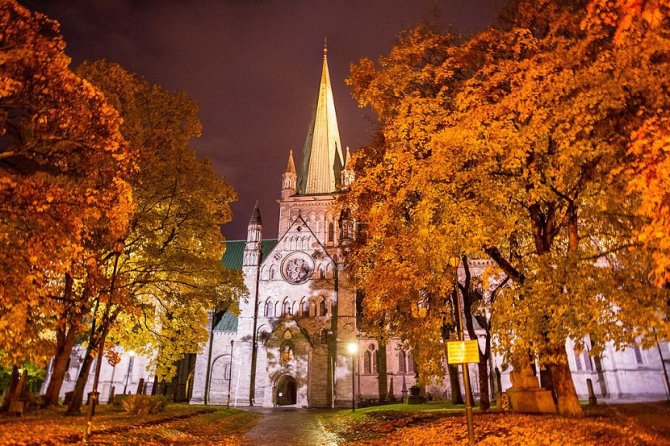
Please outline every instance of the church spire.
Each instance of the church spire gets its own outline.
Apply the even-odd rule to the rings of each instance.
[[[294,161],[293,157],[293,153],[292,149],[290,149],[289,154],[289,156],[285,173],[289,173],[296,174],[296,170]]]
[[[303,164],[298,189],[299,194],[318,194],[335,192],[340,179],[340,173],[344,163],[334,102],[327,61],[327,47],[324,39],[323,64],[319,90],[303,153]]]
[[[344,158],[344,164],[340,174],[341,175],[340,180],[340,184],[343,189],[350,186],[354,179],[354,172],[350,164],[351,156],[349,147],[347,146]]]
[[[295,164],[293,158],[292,150],[290,150],[286,169],[282,176],[282,188],[281,195],[283,200],[296,194],[296,179],[297,178]]]
[[[262,222],[258,199],[255,203],[254,209],[253,209],[251,217],[250,216],[249,226],[255,225],[259,225],[262,226]]]
[[[256,201],[248,226],[247,240],[243,256],[243,266],[248,266],[255,267],[260,264],[261,256],[262,228],[262,220],[258,201]]]

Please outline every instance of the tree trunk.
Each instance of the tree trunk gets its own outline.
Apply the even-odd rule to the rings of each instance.
[[[80,407],[83,401],[84,392],[93,360],[94,359],[91,346],[88,347],[86,351],[82,365],[78,376],[70,403],[66,412],[67,415],[80,415],[81,413]]]
[[[385,342],[380,341],[378,346],[378,350],[374,353],[377,355],[377,365],[378,387],[379,400],[382,402],[386,402],[388,397],[387,392],[388,386],[387,375],[386,352],[386,346]]]
[[[490,394],[488,385],[489,381],[488,367],[486,359],[480,354],[480,361],[478,364],[478,372],[480,395],[480,407],[482,411],[487,411],[490,407]]]
[[[459,285],[464,302],[463,309],[465,323],[468,336],[471,340],[479,340],[474,325],[474,318],[472,312],[472,306],[475,300],[478,296],[473,296],[471,275],[467,257],[463,256],[461,260],[465,273],[464,285]],[[482,353],[480,348],[478,348],[479,357],[478,368],[478,374],[480,393],[480,408],[487,411],[490,407],[490,396],[488,386],[488,368],[487,364],[488,356],[487,351]],[[485,351],[490,349],[488,331],[487,334]]]
[[[460,387],[459,376],[458,368],[453,365],[448,365],[448,371],[450,382],[451,394],[451,398],[452,404],[464,404],[464,402]]]
[[[582,417],[584,414],[579,402],[575,389],[568,363],[566,349],[562,347],[560,352],[556,352],[560,355],[559,363],[547,365],[553,381],[553,386],[555,390],[556,394],[559,414],[564,416],[575,417]]]
[[[56,355],[54,358],[50,380],[46,391],[44,404],[45,406],[57,404],[60,392],[65,375],[67,371],[68,362],[72,352],[76,338],[75,331],[72,327],[66,334],[59,334],[58,337],[63,337],[62,345],[59,338]]]
[[[19,385],[20,377],[19,370],[18,366],[13,366],[9,384],[8,389],[1,407],[0,411],[4,412],[7,411]]]
[[[61,316],[63,321],[58,327],[56,334],[57,343],[56,348],[56,352],[53,362],[50,380],[45,395],[44,406],[53,405],[57,404],[62,385],[67,369],[69,359],[76,340],[77,331],[76,327],[80,321],[83,314],[75,309],[75,305],[67,305]],[[64,298],[66,302],[72,300],[73,278],[68,274],[66,274],[65,281]]]

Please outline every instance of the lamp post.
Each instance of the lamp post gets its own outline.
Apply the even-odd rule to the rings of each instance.
[[[227,404],[226,406],[228,410],[230,406],[231,391],[232,375],[233,360],[233,356],[234,340],[231,340],[230,343],[231,348],[230,355],[230,361],[228,383],[228,393]]]
[[[127,389],[130,375],[132,372],[134,361],[135,351],[131,350],[127,352],[130,357],[128,367],[124,389],[124,395],[127,394]]]
[[[352,412],[356,411],[355,410],[355,356],[358,350],[358,343],[355,341],[351,341],[347,346],[348,351],[351,355],[352,363]]]

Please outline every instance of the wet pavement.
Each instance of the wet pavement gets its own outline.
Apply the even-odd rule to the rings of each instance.
[[[335,446],[339,443],[337,435],[326,431],[318,418],[319,414],[329,413],[331,411],[318,409],[276,408],[258,408],[254,407],[247,410],[260,414],[262,418],[244,437],[242,443],[251,446]]]

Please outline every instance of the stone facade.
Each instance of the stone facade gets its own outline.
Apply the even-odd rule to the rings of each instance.
[[[411,351],[405,351],[397,340],[382,344],[360,332],[356,325],[356,293],[341,262],[342,251],[356,233],[356,224],[337,208],[337,191],[353,181],[353,172],[348,169],[349,150],[342,152],[325,52],[317,102],[304,149],[302,168],[299,177],[291,151],[281,182],[279,205],[278,239],[264,240],[260,210],[256,205],[249,223],[246,240],[228,242],[223,264],[242,271],[249,295],[239,303],[239,316],[211,312],[209,320],[210,339],[199,353],[179,362],[177,376],[170,386],[156,390],[173,394],[175,400],[211,404],[314,407],[339,407],[351,405],[352,397],[359,401],[388,401],[404,397],[416,380]],[[567,340],[566,346],[578,395],[585,400],[588,396],[586,380],[591,378],[597,397],[617,398],[664,399],[667,391],[664,381],[661,354],[670,370],[670,351],[666,342],[646,351],[636,347],[617,352],[609,344],[601,358],[593,359],[586,353],[575,354],[572,340]],[[135,393],[141,377],[147,384],[145,390],[152,393],[153,377],[147,370],[148,358],[124,356],[114,368],[104,361],[100,376],[101,400],[105,402],[113,385],[117,394],[127,391]],[[509,370],[501,370],[502,358],[492,357],[489,364],[493,394],[510,387]],[[73,389],[82,351],[76,348],[61,394]],[[450,398],[449,379],[426,386],[425,392],[435,399]],[[480,395],[476,367],[469,367],[474,397]],[[475,259],[470,266],[474,275],[481,273],[488,262]],[[353,355],[346,349],[353,341],[359,350]],[[86,391],[92,387],[92,373]]]

